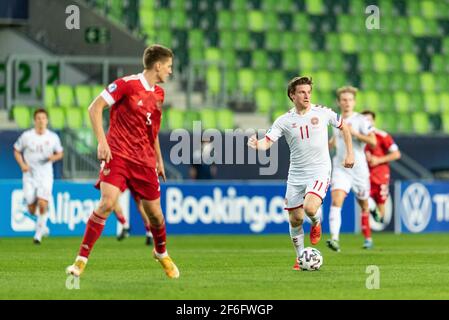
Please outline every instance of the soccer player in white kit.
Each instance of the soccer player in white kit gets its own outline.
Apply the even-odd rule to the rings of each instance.
[[[52,194],[53,180],[53,162],[57,161],[63,158],[63,150],[60,139],[57,134],[47,129],[48,123],[48,115],[45,109],[37,109],[34,113],[34,128],[28,130],[23,133],[14,144],[14,155],[23,173],[23,190],[25,199],[28,206],[28,211],[35,216],[37,207],[40,211],[37,220],[35,233],[33,242],[40,245],[43,234],[48,234],[47,221],[48,202]]]
[[[367,249],[372,248],[373,244],[371,237],[371,231],[369,225],[369,208],[368,201],[370,193],[370,189],[369,170],[364,151],[366,143],[372,146],[376,146],[376,139],[374,129],[364,116],[354,111],[357,88],[348,86],[337,89],[337,99],[344,121],[350,128],[353,139],[353,144],[355,164],[352,170],[348,170],[341,164],[344,158],[344,137],[334,130],[334,134],[329,143],[331,147],[336,147],[336,154],[333,160],[333,169],[331,185],[332,189],[331,195],[332,201],[329,216],[331,239],[327,240],[327,246],[333,250],[338,252],[340,251],[339,238],[341,223],[341,209],[347,195],[352,189],[361,208],[362,230],[365,240],[363,247]]]
[[[303,229],[304,213],[309,217],[312,223],[310,239],[312,245],[316,245],[321,238],[320,209],[329,185],[331,170],[331,163],[328,144],[328,124],[341,130],[345,138],[346,154],[343,165],[350,169],[354,163],[350,132],[340,116],[330,109],[319,105],[311,104],[312,79],[308,77],[296,77],[289,82],[288,89],[288,96],[295,106],[285,114],[276,119],[270,130],[266,133],[265,138],[258,140],[255,135],[249,139],[248,144],[252,149],[266,150],[272,146],[281,136],[285,136],[290,149],[290,163],[285,200],[286,204],[285,208],[289,213],[289,226],[290,234],[297,256],[293,270],[300,270],[298,258],[304,247],[304,233]]]

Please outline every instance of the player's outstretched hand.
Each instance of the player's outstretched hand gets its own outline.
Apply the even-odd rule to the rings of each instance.
[[[112,158],[112,154],[108,144],[106,142],[104,143],[99,143],[98,145],[97,152],[97,156],[99,160],[105,160],[107,164]]]
[[[158,176],[162,177],[163,181],[166,182],[166,178],[164,166],[163,164],[159,164],[158,162],[157,166],[157,170]]]
[[[21,168],[22,172],[25,173],[29,171],[29,166],[26,164],[24,164]]]
[[[346,156],[343,166],[344,165],[345,168],[353,168],[354,164],[354,157],[352,153],[347,155]]]
[[[256,135],[254,135],[256,134],[252,135],[249,139],[247,144],[250,148],[257,149],[257,140],[258,142]]]

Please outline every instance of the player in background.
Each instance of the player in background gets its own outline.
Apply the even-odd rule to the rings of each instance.
[[[153,257],[161,264],[168,278],[179,278],[179,271],[166,250],[166,228],[160,202],[160,188],[158,176],[162,176],[165,182],[165,172],[159,143],[158,134],[160,127],[164,97],[164,90],[156,84],[165,82],[172,72],[173,54],[171,50],[159,45],[153,45],[145,49],[143,56],[144,72],[118,79],[109,85],[92,103],[89,107],[89,112],[92,126],[98,141],[97,157],[105,163],[101,169],[96,187],[100,188],[101,194],[100,203],[89,218],[79,252],[73,265],[67,267],[67,273],[77,276],[81,275],[84,270],[93,246],[102,233],[106,220],[114,208],[120,193],[129,188],[132,196],[141,199],[144,210],[150,220],[154,243]],[[106,136],[102,126],[102,113],[107,106],[111,107],[109,132]]]
[[[40,244],[44,235],[48,235],[49,231],[47,226],[48,214],[48,203],[52,195],[53,181],[53,162],[60,161],[63,157],[63,148],[60,140],[57,134],[48,129],[48,115],[46,109],[37,109],[34,113],[34,128],[28,130],[23,133],[14,144],[14,156],[23,173],[23,190],[29,213],[33,215],[38,211],[35,234],[33,240],[34,244]]]
[[[385,212],[385,203],[389,195],[390,169],[389,163],[401,158],[401,154],[399,149],[390,134],[384,131],[374,128],[374,132],[376,137],[377,143],[375,147],[368,145],[365,148],[365,152],[370,172],[370,200],[369,198],[370,212],[375,220],[375,221],[383,223]],[[374,127],[375,118],[376,116],[374,112],[367,110],[362,112],[362,113],[373,127]]]
[[[275,121],[263,139],[257,140],[255,135],[250,138],[248,142],[249,147],[258,150],[267,150],[283,135],[289,145],[290,153],[290,163],[285,200],[285,208],[289,213],[289,231],[297,256],[293,269],[300,270],[298,259],[304,247],[304,232],[303,227],[304,213],[310,218],[312,224],[310,235],[311,244],[315,245],[321,240],[321,227],[320,214],[322,203],[327,191],[330,179],[331,167],[328,144],[328,124],[340,130],[343,134],[346,154],[342,162],[345,168],[351,168],[354,163],[350,132],[340,116],[330,109],[322,106],[311,103],[312,85],[312,79],[308,77],[295,77],[289,82],[287,93],[289,98],[295,106]]]
[[[339,237],[341,222],[341,209],[347,195],[352,189],[361,208],[361,220],[362,230],[365,240],[363,247],[369,250],[373,245],[369,223],[369,213],[368,200],[370,192],[369,171],[364,150],[366,143],[372,146],[376,146],[376,139],[373,128],[364,116],[354,111],[356,95],[357,89],[348,85],[337,90],[337,101],[342,113],[343,119],[350,129],[353,139],[353,145],[355,161],[354,167],[350,170],[344,167],[342,163],[345,155],[344,142],[344,138],[340,133],[335,130],[329,144],[331,148],[336,146],[336,153],[333,159],[333,169],[331,185],[332,189],[331,195],[332,201],[329,215],[329,219],[331,239],[327,240],[328,247],[335,251],[340,252]]]
[[[128,222],[124,216],[122,208],[118,200],[113,210],[115,214],[117,219],[120,223],[122,225],[122,229],[120,234],[117,238],[117,240],[121,241],[128,237],[129,237],[130,227]],[[153,241],[153,237],[151,231],[151,225],[149,220],[144,210],[142,202],[138,199],[135,199],[135,201],[138,211],[141,216],[143,220],[146,232],[145,237],[146,235],[145,244],[148,245],[152,245]]]

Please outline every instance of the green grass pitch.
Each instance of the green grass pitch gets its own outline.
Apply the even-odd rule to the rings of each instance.
[[[103,237],[98,241],[85,271],[80,280],[80,290],[67,290],[66,283],[65,267],[72,263],[82,238],[61,238],[51,237],[44,240],[41,246],[34,246],[30,238],[0,238],[0,299],[205,299],[268,299],[272,300],[283,299],[301,300],[308,299],[449,299],[449,234],[394,235],[390,234],[374,234],[375,248],[369,251],[362,249],[362,236],[343,235],[341,240],[342,252],[336,254],[325,247],[326,234],[317,247],[323,253],[324,261],[321,270],[312,272],[293,271],[294,251],[289,236],[285,235],[208,236],[168,236],[169,251],[180,269],[181,277],[176,280],[168,280],[158,263],[151,258],[151,249],[145,246],[143,237],[131,237],[120,243],[113,237]],[[367,269],[370,265],[378,266],[380,271],[380,289],[366,289]],[[305,246],[309,245],[308,234]]]

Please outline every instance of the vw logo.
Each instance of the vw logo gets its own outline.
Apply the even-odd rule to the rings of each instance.
[[[431,217],[432,207],[431,198],[429,193],[423,185],[419,183],[413,183],[405,190],[402,196],[402,204],[403,208],[402,217],[404,223],[410,231],[415,233],[423,231],[427,226],[429,222]]]

